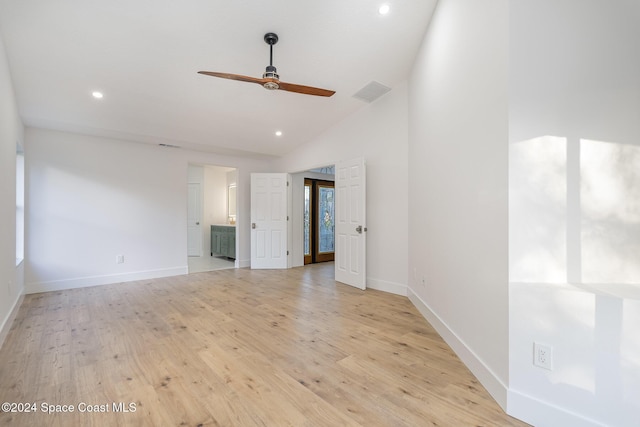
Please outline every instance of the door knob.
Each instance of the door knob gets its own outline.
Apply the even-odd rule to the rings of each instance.
[[[253,222],[251,226],[253,230],[254,229],[256,228],[256,224],[254,223]]]
[[[199,225],[201,223],[197,222],[196,221],[196,225]]]
[[[360,234],[362,234],[362,226],[360,225],[358,226],[357,226],[355,230]]]

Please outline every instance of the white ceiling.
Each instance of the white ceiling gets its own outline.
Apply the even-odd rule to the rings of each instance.
[[[373,80],[393,88],[407,78],[437,0],[225,0],[0,0],[0,30],[4,40],[21,116],[25,125],[97,135],[155,144],[162,143],[221,153],[281,155],[310,140],[366,104],[351,96]],[[224,72],[260,77],[269,61],[269,46],[262,40],[266,32],[277,32],[280,41],[274,46],[274,62],[282,81],[334,90],[337,94],[328,98],[265,90],[258,85],[199,75],[200,70]],[[378,15],[378,8],[384,1],[391,6],[390,14]],[[90,94],[95,90],[103,91],[104,99],[96,100]],[[275,130],[282,130],[283,136],[275,137]]]

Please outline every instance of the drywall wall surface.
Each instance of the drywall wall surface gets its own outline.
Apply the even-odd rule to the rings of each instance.
[[[473,1],[440,0],[436,9],[411,75],[409,93],[409,286],[411,298],[502,407],[506,407],[508,380],[508,98],[507,90],[508,64],[508,1]]]
[[[17,265],[16,255],[16,159],[17,145],[23,143],[24,127],[19,117],[17,105],[2,38],[0,38],[0,101],[0,237],[0,300],[0,345],[2,344],[3,330],[9,326],[10,318],[15,306],[23,292],[23,286],[22,265]]]
[[[230,157],[69,133],[29,128],[26,133],[27,155],[27,202],[26,287],[28,292],[43,291],[182,274],[187,272],[186,229],[188,165],[194,163],[227,165],[238,169],[238,210],[239,267],[249,265],[250,249],[248,226],[249,216],[249,176],[251,172],[263,172],[269,164],[265,161]],[[120,254],[124,262],[116,262]]]
[[[640,59],[637,43],[640,34],[640,3],[632,1],[572,0],[527,0],[510,3],[509,95],[510,185],[510,382],[509,413],[537,426],[637,426],[640,404],[640,335],[636,333],[640,320],[640,195]],[[543,343],[552,349],[552,370],[533,366],[533,342]]]

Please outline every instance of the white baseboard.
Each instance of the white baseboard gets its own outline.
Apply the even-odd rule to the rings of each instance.
[[[507,396],[508,388],[483,362],[448,326],[438,315],[434,313],[428,305],[417,295],[409,288],[407,288],[407,296],[414,305],[427,320],[435,329],[456,354],[502,408],[506,413],[507,403]]]
[[[9,332],[24,298],[24,294],[20,293],[16,298],[11,309],[2,321],[2,323],[0,326],[0,348],[1,348]]]
[[[43,292],[55,291],[117,283],[166,277],[188,274],[188,266],[176,267],[163,269],[133,272],[120,274],[75,278],[44,282],[33,282],[25,284],[25,293],[29,294]]]
[[[537,427],[554,427],[558,426],[569,427],[604,427],[606,425],[558,407],[547,402],[544,402],[520,392],[510,389],[508,393],[508,398],[507,413],[511,416]]]
[[[249,258],[249,260],[240,260],[236,259],[236,268],[247,268],[251,266],[251,262]]]
[[[407,286],[399,283],[391,282],[378,279],[367,278],[367,288],[378,290],[394,294],[403,296],[407,296]]]
[[[446,324],[421,298],[408,288],[407,293],[410,300],[475,376],[507,414],[518,419],[537,427],[604,427],[604,425],[594,420],[586,418],[580,415],[508,388]]]
[[[11,304],[10,308],[0,323],[0,348],[1,348],[12,326],[24,298],[24,263],[22,259],[17,259],[15,269],[14,280],[10,281],[9,292],[9,299],[13,296],[13,300]]]

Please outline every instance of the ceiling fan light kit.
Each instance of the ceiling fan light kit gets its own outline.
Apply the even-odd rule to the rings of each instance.
[[[259,84],[269,90],[282,90],[290,92],[319,96],[329,97],[333,95],[335,91],[307,86],[281,82],[275,66],[273,66],[273,45],[278,42],[278,38],[277,34],[271,32],[264,35],[264,41],[270,46],[270,61],[261,79],[241,75],[226,73],[203,71],[197,72],[204,75],[222,78]]]

